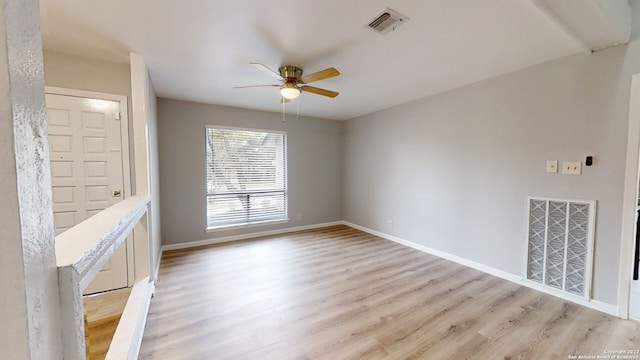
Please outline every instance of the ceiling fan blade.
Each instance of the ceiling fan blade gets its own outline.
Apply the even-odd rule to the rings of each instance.
[[[306,84],[317,81],[333,77],[340,75],[340,73],[337,69],[333,68],[329,68],[301,77],[300,81]]]
[[[284,81],[284,80],[280,74],[261,63],[251,63],[249,64],[270,76],[275,79],[282,81]]]
[[[339,95],[339,93],[333,91],[315,87],[311,86],[303,86],[300,88],[304,91],[309,92],[316,94],[334,98]]]
[[[261,85],[243,86],[239,86],[233,87],[234,89],[245,88],[265,87],[281,87],[281,85],[273,84],[269,84],[271,85]]]
[[[280,104],[281,103],[286,103],[290,102],[290,99],[284,98],[286,97],[281,96]]]

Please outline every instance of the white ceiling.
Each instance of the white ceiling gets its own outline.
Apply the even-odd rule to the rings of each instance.
[[[314,86],[341,92],[336,99],[305,93],[287,105],[287,112],[295,113],[297,100],[301,115],[344,120],[475,82],[570,54],[588,50],[529,0],[371,0],[363,1],[328,0],[318,1],[284,0],[135,0],[86,1],[68,0],[41,0],[44,48],[110,61],[127,62],[129,50],[141,53],[147,63],[158,96],[200,102],[279,112],[282,108],[277,88],[231,89],[236,86],[274,83],[272,79],[248,64],[258,61],[276,70],[280,65],[297,65],[307,74],[329,67],[337,68],[342,76],[315,82]],[[411,18],[404,25],[386,35],[377,34],[364,26],[387,6]]]

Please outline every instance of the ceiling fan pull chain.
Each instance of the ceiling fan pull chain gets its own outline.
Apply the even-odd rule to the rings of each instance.
[[[282,120],[284,124],[285,121],[285,103],[283,100],[282,105]]]
[[[297,107],[296,112],[297,118],[295,119],[299,120],[299,107],[301,99],[302,98],[298,98],[298,100],[296,102],[296,107]]]

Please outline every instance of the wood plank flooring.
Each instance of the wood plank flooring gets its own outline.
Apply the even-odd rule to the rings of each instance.
[[[103,360],[105,358],[120,319],[126,305],[131,289],[125,288],[103,293],[85,296],[83,298],[85,317],[85,336],[87,355],[87,360]]]
[[[163,255],[156,295],[152,300],[140,354],[141,359],[508,359],[569,359],[571,355],[604,355],[607,350],[640,350],[640,323],[618,319],[553,297],[345,226],[327,228],[262,238],[254,240],[168,252]]]

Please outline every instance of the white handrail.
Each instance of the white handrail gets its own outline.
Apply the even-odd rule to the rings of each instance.
[[[61,234],[56,236],[55,243],[58,271],[64,358],[70,360],[79,360],[85,358],[85,349],[82,292],[126,238],[148,210],[150,196],[134,196],[120,202],[102,211]]]

